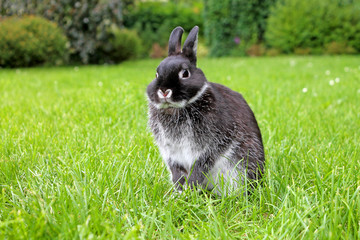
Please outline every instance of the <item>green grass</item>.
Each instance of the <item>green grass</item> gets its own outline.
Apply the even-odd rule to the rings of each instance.
[[[147,104],[144,89],[154,77],[159,60],[152,60],[129,62],[116,66],[97,66],[0,70],[0,239],[225,239],[360,239],[360,56],[324,57],[296,57],[200,59],[199,64],[210,81],[222,83],[242,93],[254,111],[262,131],[267,161],[264,185],[258,189],[250,197],[238,196],[219,197],[189,191],[179,195],[173,193],[168,173],[147,127]]]

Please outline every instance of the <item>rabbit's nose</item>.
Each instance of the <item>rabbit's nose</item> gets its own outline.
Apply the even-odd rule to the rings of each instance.
[[[166,89],[164,93],[160,88],[157,93],[159,98],[162,99],[166,99],[170,98],[172,94],[172,90],[170,89]]]

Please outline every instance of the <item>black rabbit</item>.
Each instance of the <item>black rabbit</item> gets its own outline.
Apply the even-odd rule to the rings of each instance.
[[[232,191],[237,189],[245,183],[246,179],[256,180],[261,177],[264,166],[264,153],[261,135],[255,116],[241,94],[219,84],[208,82],[201,69],[196,67],[197,57],[196,57],[199,27],[195,26],[189,34],[181,50],[181,38],[184,30],[180,27],[176,27],[172,32],[169,39],[168,57],[163,60],[157,68],[156,77],[147,87],[147,93],[149,104],[149,124],[163,159],[171,172],[172,180],[180,190],[188,185],[192,187],[200,186],[211,189],[223,183],[227,184],[226,191]]]

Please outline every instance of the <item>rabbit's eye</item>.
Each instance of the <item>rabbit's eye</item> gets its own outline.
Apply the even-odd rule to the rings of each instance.
[[[182,69],[179,73],[179,78],[182,79],[188,79],[189,78],[191,74],[190,74],[189,70],[186,69]]]
[[[157,79],[159,75],[157,71],[156,73],[156,77]]]

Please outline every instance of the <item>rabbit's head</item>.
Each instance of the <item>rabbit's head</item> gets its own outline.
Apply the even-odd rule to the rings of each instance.
[[[199,28],[196,25],[190,32],[186,40],[182,49],[181,48],[181,38],[184,31],[182,27],[176,27],[172,32],[169,39],[169,45],[168,56],[158,65],[156,72],[156,78],[147,86],[147,93],[150,103],[154,104],[156,108],[160,109],[167,108],[182,108],[198,99],[206,89],[208,85],[205,77],[202,71],[196,67],[196,63],[197,59],[196,55],[198,38],[198,32]]]

